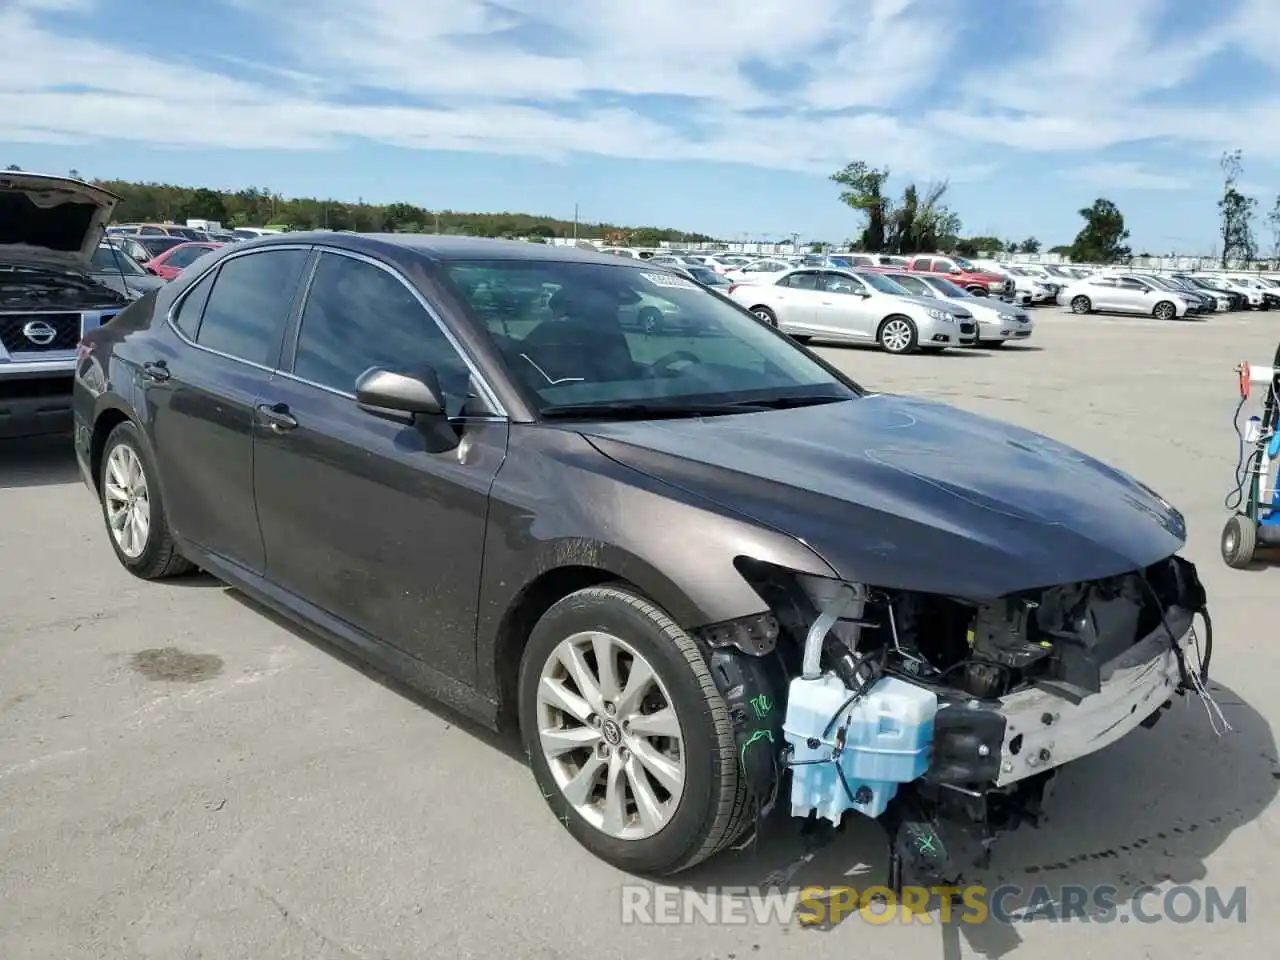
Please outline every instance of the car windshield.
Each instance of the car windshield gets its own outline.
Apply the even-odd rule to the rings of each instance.
[[[960,257],[953,257],[952,259],[957,266],[966,271],[972,272],[978,269],[969,261]]]
[[[952,298],[975,298],[968,291],[946,279],[938,277],[930,277],[926,282],[945,297]]]
[[[909,296],[913,295],[908,290],[882,274],[860,272],[856,275],[863,281],[882,293],[901,296]]]
[[[714,286],[724,286],[732,283],[719,274],[708,268],[707,267],[690,267],[686,268],[691,277],[701,283]]]
[[[153,257],[175,246],[189,241],[181,237],[172,236],[154,237],[136,237],[136,242],[143,246]]]
[[[860,389],[822,365],[786,338],[733,304],[690,281],[669,273],[600,263],[529,260],[449,261],[445,271],[481,327],[486,331],[529,403],[542,415],[614,416],[630,410],[693,410],[693,404],[717,412],[748,411],[757,406],[853,399]]]
[[[115,275],[123,274],[127,276],[147,276],[146,272],[139,264],[120,249],[110,245],[104,244],[96,248],[91,260],[92,271],[96,273],[109,273]]]

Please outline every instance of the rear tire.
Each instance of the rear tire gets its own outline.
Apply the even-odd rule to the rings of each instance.
[[[120,563],[133,575],[146,580],[159,579],[190,572],[195,565],[181,555],[174,541],[166,516],[155,467],[135,425],[126,421],[114,428],[104,445],[99,471],[99,498],[110,542]]]
[[[655,604],[625,587],[601,586],[581,590],[555,603],[535,626],[521,661],[518,685],[520,731],[532,771],[551,810],[579,843],[602,860],[630,872],[660,876],[680,872],[720,852],[749,826],[747,785],[739,770],[735,738],[728,710],[696,642]],[[631,685],[644,667],[653,674],[643,697],[635,697]],[[655,770],[661,768],[667,781],[675,769],[680,771],[679,790],[668,790]],[[653,731],[678,731],[675,738]],[[613,796],[622,797],[620,805],[610,805]],[[599,669],[606,656],[610,669]]]

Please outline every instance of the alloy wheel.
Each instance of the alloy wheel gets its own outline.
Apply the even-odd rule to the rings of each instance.
[[[762,309],[760,310],[754,311],[754,315],[759,319],[770,325],[776,325],[775,317],[767,310]]]
[[[103,488],[104,506],[112,535],[121,552],[131,560],[140,557],[147,547],[151,523],[151,502],[144,469],[138,454],[126,443],[119,443],[112,449],[107,460]]]
[[[557,645],[542,667],[536,698],[537,737],[556,786],[576,812],[595,829],[619,840],[643,840],[656,834],[668,824],[679,806],[686,778],[683,730],[669,693],[651,664],[628,643],[609,633],[592,631],[574,634]]]
[[[881,338],[882,343],[886,350],[893,353],[900,353],[904,351],[910,346],[912,338],[912,330],[910,325],[907,321],[899,319],[892,319],[887,321],[882,331]]]

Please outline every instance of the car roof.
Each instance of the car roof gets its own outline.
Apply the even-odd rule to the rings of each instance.
[[[556,246],[523,241],[447,235],[396,233],[360,233],[311,231],[280,234],[261,238],[236,246],[241,249],[308,243],[322,244],[330,247],[372,254],[409,253],[430,260],[444,262],[455,260],[496,260],[597,263],[626,266],[641,269],[647,261],[619,257],[606,253],[569,246]]]

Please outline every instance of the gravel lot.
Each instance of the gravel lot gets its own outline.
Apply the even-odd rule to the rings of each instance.
[[[1034,343],[1006,350],[896,359],[868,350],[822,349],[870,387],[928,395],[1037,429],[1128,469],[1185,511],[1191,528],[1188,550],[1209,588],[1216,629],[1215,692],[1234,731],[1216,739],[1199,704],[1179,703],[1158,725],[1077,764],[1061,778],[1045,830],[1018,832],[999,847],[986,883],[1185,883],[1249,888],[1247,923],[1026,923],[1010,926],[870,925],[856,917],[829,929],[759,925],[623,926],[620,887],[628,878],[588,856],[556,825],[513,746],[386,685],[207,577],[149,585],[126,576],[113,559],[98,515],[64,442],[0,446],[0,955],[6,958],[423,958],[435,956],[545,958],[784,958],[994,956],[1056,958],[1266,955],[1275,911],[1266,884],[1280,853],[1275,797],[1280,781],[1273,732],[1280,664],[1266,611],[1276,612],[1277,570],[1229,571],[1219,559],[1217,542],[1235,458],[1233,365],[1242,358],[1268,364],[1280,334],[1280,321],[1265,314],[1163,325],[1140,319],[1078,318],[1038,309]],[[855,825],[820,848],[792,877],[794,885],[865,883],[883,871],[876,830]],[[794,831],[782,830],[751,850],[722,857],[681,881],[690,886],[759,884],[804,853]]]

